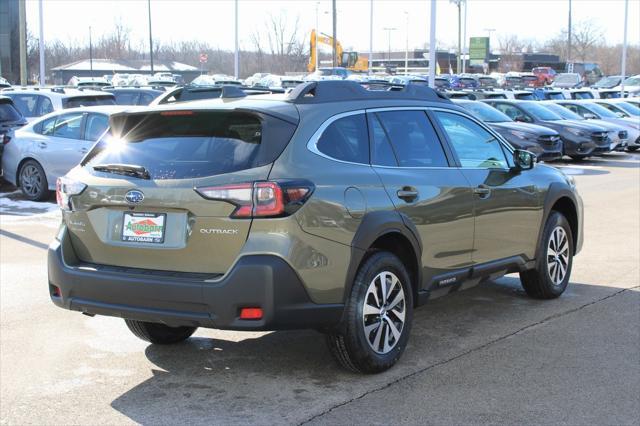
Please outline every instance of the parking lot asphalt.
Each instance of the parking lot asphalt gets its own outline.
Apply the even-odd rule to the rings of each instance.
[[[58,226],[59,215],[53,206],[20,202],[19,195],[0,193],[0,424],[397,424],[638,424],[640,420],[640,154],[617,153],[584,162],[556,164],[574,177],[585,203],[585,241],[583,251],[575,260],[571,283],[563,296],[550,302],[526,298],[516,274],[430,302],[416,311],[409,346],[397,366],[381,375],[363,376],[344,372],[333,362],[320,334],[312,331],[258,333],[200,330],[187,342],[170,347],[152,346],[133,337],[121,319],[87,316],[53,307],[47,292],[46,249]]]

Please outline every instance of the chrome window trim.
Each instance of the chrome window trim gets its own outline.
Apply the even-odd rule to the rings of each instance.
[[[319,156],[339,163],[370,167],[371,166],[370,162],[366,163],[361,163],[351,162],[334,158],[319,151],[317,144],[320,138],[329,125],[338,120],[347,117],[366,113],[366,110],[362,109],[361,110],[357,110],[340,113],[330,117],[322,123],[320,127],[316,130],[307,143],[307,149],[313,153]]]

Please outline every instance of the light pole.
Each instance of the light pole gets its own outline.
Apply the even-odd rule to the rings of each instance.
[[[320,1],[316,2],[316,14],[315,18],[316,18],[314,37],[315,37],[314,43],[315,47],[315,67],[314,71],[318,72],[317,71],[319,66],[319,58],[318,43],[319,21],[319,7]]]
[[[150,72],[152,76],[154,73],[153,49],[152,29],[151,12],[150,0],[148,0],[148,15],[149,33],[149,37],[150,59]]]
[[[409,15],[408,10],[404,12],[406,19],[406,34],[405,55],[405,75],[408,75],[408,60],[409,40]]]
[[[457,61],[457,65],[456,72],[460,74],[461,68],[461,56],[462,52],[461,31],[462,29],[461,20],[462,2],[466,3],[466,0],[450,0],[450,2],[456,5],[458,9],[458,44]]]
[[[567,64],[569,64],[571,58],[572,42],[572,2],[573,1],[569,0],[568,24],[567,55]]]
[[[238,0],[235,0],[235,40],[234,63],[234,78],[237,80],[239,77],[239,54],[238,21]]]
[[[42,86],[44,86],[46,82],[45,79],[45,46],[44,41],[43,18],[43,0],[39,0],[39,52],[40,84]]]
[[[333,68],[336,68],[337,64],[337,13],[336,0],[332,0],[332,22],[333,32],[332,55],[332,64]]]
[[[429,51],[429,78],[428,83],[431,88],[435,89],[435,77],[437,65],[436,64],[436,0],[431,0],[430,19],[430,28]]]
[[[391,32],[397,30],[397,28],[393,27],[386,27],[382,29],[388,32],[388,60],[390,63],[391,59]]]
[[[93,27],[89,26],[89,46],[90,66],[90,70],[92,73],[93,69],[93,61],[92,42],[92,28]]]
[[[622,78],[621,85],[621,97],[624,97],[624,84],[626,69],[627,42],[627,36],[628,14],[628,5],[629,1],[625,0],[624,24],[623,47],[621,63],[621,74]]]
[[[368,74],[371,74],[372,70],[373,62],[372,56],[373,58],[373,4],[373,0],[370,0],[370,26],[369,43]]]
[[[468,55],[467,48],[467,8],[468,4],[465,0],[464,8],[463,29],[462,37],[463,41],[462,54],[463,54],[462,67],[462,72],[465,73],[466,71],[466,59]]]

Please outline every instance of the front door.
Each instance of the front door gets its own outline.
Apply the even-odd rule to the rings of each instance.
[[[424,110],[393,110],[386,109],[368,111],[371,140],[371,164],[381,179],[390,198],[405,221],[409,222],[419,235],[422,243],[423,288],[455,283],[461,280],[471,265],[473,244],[473,194],[467,181],[458,168],[451,166],[452,157],[448,156]]]
[[[461,166],[460,170],[471,184],[474,193],[475,233],[472,262],[478,264],[509,258],[515,256],[522,256],[526,260],[534,258],[538,234],[542,217],[541,196],[531,175],[526,171],[517,171],[511,167],[512,161],[507,156],[508,151],[494,134],[477,122],[455,112],[433,111],[435,116],[447,138]]]

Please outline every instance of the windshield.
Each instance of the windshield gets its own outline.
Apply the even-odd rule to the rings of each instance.
[[[4,103],[0,103],[0,122],[11,122],[18,121],[22,119],[22,115],[20,113],[11,103],[7,102],[2,102]]]
[[[556,92],[549,92],[547,95],[548,99],[557,100],[561,100],[565,99],[565,97],[562,93]]]
[[[637,77],[631,77],[624,80],[624,85],[627,86],[640,86],[640,77],[636,76]]]
[[[617,76],[608,76],[610,77],[605,77],[601,79],[596,83],[595,82],[594,87],[599,88],[610,88],[615,86],[619,84],[621,79]]]
[[[465,102],[461,104],[464,108],[468,110],[476,117],[486,122],[494,123],[501,122],[508,122],[512,121],[509,117],[500,111],[490,106],[480,102]]]
[[[620,118],[619,116],[605,108],[595,103],[587,103],[589,104],[584,104],[585,108],[596,114],[602,118]]]
[[[151,179],[190,179],[239,171],[270,164],[280,154],[292,136],[296,126],[292,124],[270,116],[243,112],[213,111],[190,111],[186,110],[144,113],[119,116],[112,119],[112,136],[106,136],[98,142],[82,163],[90,168],[99,165],[125,164],[146,169]]]
[[[545,108],[534,102],[523,102],[518,105],[526,112],[530,114],[539,120],[548,121],[553,121],[562,120],[562,117],[551,111]]]
[[[637,107],[629,103],[623,102],[619,102],[615,104],[615,105],[619,107],[629,114],[636,116],[640,116],[640,108]]]
[[[545,103],[542,105],[560,116],[564,119],[577,120],[584,120],[583,117],[573,112],[568,109],[557,104],[551,103]]]
[[[321,69],[323,68],[316,70],[315,74],[319,76],[331,76],[335,74],[333,70],[334,69]]]
[[[112,95],[107,96],[84,96],[74,97],[63,99],[63,108],[72,108],[89,106],[104,105],[116,105],[115,97]]]

